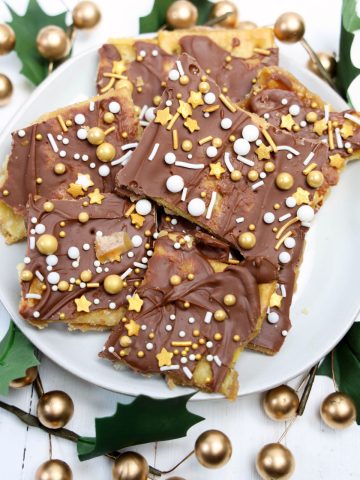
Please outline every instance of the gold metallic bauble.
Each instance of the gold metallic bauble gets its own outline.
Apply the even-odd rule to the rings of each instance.
[[[198,11],[194,4],[189,1],[185,0],[177,0],[168,8],[166,16],[166,20],[169,25],[174,28],[188,28],[192,27],[196,24],[198,17]]]
[[[233,170],[230,175],[232,181],[236,182],[240,180],[242,177],[242,173],[238,170]]]
[[[105,123],[109,124],[113,123],[115,119],[115,115],[114,114],[110,112],[107,112],[105,113],[103,118]]]
[[[104,288],[106,292],[112,295],[115,294],[119,293],[123,288],[123,281],[119,275],[113,274],[112,275],[108,275],[104,280]]]
[[[249,171],[247,175],[248,179],[253,182],[257,180],[258,180],[259,176],[259,173],[255,170],[249,170]]]
[[[287,190],[291,189],[294,183],[294,179],[292,175],[290,173],[286,172],[282,172],[277,175],[276,179],[276,183],[277,187],[281,190]]]
[[[207,468],[218,468],[227,464],[231,457],[232,453],[232,446],[230,440],[223,432],[216,430],[209,430],[202,433],[197,439],[195,445],[195,455],[200,464]]]
[[[315,112],[308,112],[306,115],[306,121],[309,123],[315,123],[317,121],[318,117],[317,113]]]
[[[189,140],[184,140],[182,143],[182,149],[186,152],[191,151],[192,147],[192,142]]]
[[[107,142],[103,143],[97,147],[96,152],[97,157],[100,161],[104,162],[108,162],[112,161],[115,157],[116,153],[116,151],[115,147],[111,144]]]
[[[145,458],[141,455],[135,452],[125,452],[118,457],[115,461],[112,470],[112,480],[147,480],[149,471],[149,467],[147,462]]]
[[[33,383],[36,378],[38,374],[38,370],[36,366],[27,369],[24,377],[19,378],[12,380],[9,384],[11,388],[16,388],[14,389],[22,388],[29,385]]]
[[[52,202],[48,201],[46,201],[43,205],[43,207],[44,211],[48,212],[52,212],[54,209],[54,204]]]
[[[239,21],[236,27],[239,29],[247,30],[251,30],[257,28],[257,24],[251,21],[241,21],[240,23]]]
[[[226,294],[223,300],[225,305],[227,306],[231,306],[235,305],[237,300],[235,295],[231,294]]]
[[[66,167],[64,163],[60,162],[55,164],[54,169],[55,174],[60,175],[64,174],[66,170]]]
[[[295,43],[299,41],[303,38],[305,31],[305,26],[303,18],[298,14],[294,12],[288,12],[281,15],[276,21],[274,27],[274,32],[277,39],[285,43]]]
[[[221,0],[214,4],[211,14],[211,18],[216,18],[229,13],[229,15],[223,20],[217,23],[216,25],[228,28],[233,28],[236,26],[238,19],[238,11],[236,7],[233,2],[226,0]]]
[[[157,95],[153,97],[153,103],[156,107],[157,106],[161,103],[161,96]]]
[[[170,284],[174,286],[176,286],[180,284],[182,280],[180,276],[178,275],[172,275],[170,278]]]
[[[81,272],[80,277],[81,281],[86,282],[90,282],[92,278],[92,274],[91,270],[85,270]]]
[[[101,14],[100,10],[97,5],[93,2],[89,1],[80,1],[75,7],[72,14],[74,26],[79,29],[89,29],[95,27],[99,22],[101,18]]]
[[[74,410],[74,405],[72,399],[64,391],[51,391],[44,394],[40,397],[37,407],[37,415],[41,424],[51,429],[56,429],[64,427],[69,421],[72,418]]]
[[[50,61],[56,61],[66,57],[69,52],[71,46],[70,41],[64,30],[57,26],[50,25],[41,29],[38,34],[36,40],[37,49],[41,56]]]
[[[89,143],[95,145],[99,145],[103,143],[105,138],[105,133],[101,128],[97,127],[91,127],[87,134],[87,139]]]
[[[69,287],[69,283],[67,281],[63,280],[62,280],[58,283],[57,287],[58,285],[58,290],[64,292],[64,291],[68,291]]]
[[[21,281],[28,282],[32,280],[33,278],[33,273],[29,270],[24,270],[20,273],[20,277]]]
[[[0,74],[0,106],[4,106],[5,105],[9,102],[12,95],[13,90],[13,86],[11,81],[6,75],[2,74]]]
[[[354,423],[357,414],[356,407],[352,399],[346,394],[339,392],[334,392],[325,398],[321,406],[320,412],[322,419],[327,426],[334,429],[343,429],[348,427]]]
[[[0,55],[4,55],[8,53],[13,50],[15,46],[16,38],[15,34],[13,30],[9,25],[5,24],[0,24]]]
[[[256,462],[256,469],[260,476],[264,480],[286,480],[290,479],[295,469],[295,460],[290,450],[279,443],[272,443],[264,446],[257,455]]]
[[[275,169],[275,164],[272,162],[266,162],[264,166],[264,168],[265,172],[270,173],[274,171]]]
[[[256,242],[256,236],[251,232],[245,232],[241,234],[240,234],[238,238],[238,242],[240,247],[246,250],[249,250],[255,246]]]
[[[317,55],[321,63],[324,68],[329,74],[332,77],[334,77],[336,73],[337,63],[334,55],[329,53],[323,52],[318,52]],[[312,71],[317,74],[319,74],[319,71],[317,66],[316,63],[309,59],[308,64],[308,68]]]
[[[214,319],[219,322],[220,322],[224,321],[227,317],[227,315],[225,311],[221,309],[219,309],[214,312]]]
[[[200,82],[200,83],[198,88],[201,93],[205,94],[210,91],[210,84],[208,82],[204,81]]]
[[[49,255],[55,253],[58,247],[58,243],[57,239],[53,235],[47,234],[42,234],[38,239],[36,243],[37,248],[39,252],[45,255]]]
[[[313,188],[318,188],[323,184],[324,180],[324,176],[321,171],[317,170],[313,170],[307,175],[306,180],[308,185]]]
[[[82,212],[78,215],[78,219],[80,223],[86,223],[88,222],[90,217],[88,213],[86,212]]]
[[[263,401],[263,405],[265,412],[267,416],[274,420],[280,421],[284,421],[294,417],[296,414],[299,404],[299,399],[294,389],[286,385],[282,385],[268,391],[265,395]]]
[[[54,459],[43,463],[38,469],[35,475],[35,480],[72,480],[73,476],[72,472],[68,464],[60,460]]]

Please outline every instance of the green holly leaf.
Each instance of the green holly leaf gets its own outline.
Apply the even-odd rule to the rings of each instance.
[[[360,425],[360,322],[356,322],[345,336],[335,348],[333,351],[333,367],[335,379],[340,391],[349,395],[355,403],[357,408],[357,424]],[[331,353],[329,353],[320,366],[317,372],[318,375],[323,375],[332,378],[332,362]]]
[[[21,73],[30,80],[33,84],[37,85],[42,82],[47,75],[49,62],[38,53],[36,46],[36,38],[39,31],[44,27],[50,25],[55,25],[60,27],[66,31],[67,27],[65,21],[66,12],[53,16],[47,15],[41,8],[36,0],[29,0],[26,12],[23,16],[18,15],[8,4],[7,6],[12,16],[12,20],[8,24],[14,31],[16,35],[16,41],[15,50],[22,64]]]
[[[158,31],[162,27],[166,24],[166,13],[171,4],[175,1],[173,0],[154,0],[153,8],[150,13],[146,16],[140,18],[139,25],[139,29],[140,33],[149,33]],[[213,7],[213,3],[207,0],[193,0],[192,3],[197,7],[198,11],[198,18],[197,25],[203,25],[209,18],[211,10]]]
[[[356,30],[360,29],[360,19],[357,13],[356,4],[357,6],[357,0],[343,0],[342,13],[342,19],[343,25],[346,31],[351,33]]]
[[[12,321],[4,338],[0,343],[0,395],[8,395],[9,385],[12,380],[25,376],[27,368],[39,365],[39,361],[35,355],[33,346],[29,341],[15,325]]]
[[[132,446],[151,442],[169,440],[186,436],[187,432],[190,427],[205,419],[190,412],[186,408],[188,400],[194,395],[191,394],[162,400],[158,400],[144,395],[137,396],[131,404],[125,404],[118,403],[115,414],[109,417],[95,419],[96,437],[80,437],[77,446],[78,456],[81,461],[86,460],[117,450]]]

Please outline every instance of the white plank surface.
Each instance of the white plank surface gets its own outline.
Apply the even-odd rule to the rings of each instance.
[[[234,451],[232,459],[226,467],[219,471],[207,470],[199,466],[193,457],[175,473],[189,480],[237,479],[252,480],[259,479],[254,467],[254,461],[257,451],[266,443],[276,441],[284,430],[285,424],[271,422],[262,411],[260,395],[253,395],[233,402],[213,401],[192,403],[190,409],[207,419],[191,429],[187,438],[139,447],[138,451],[145,455],[149,463],[160,469],[166,470],[179,461],[192,447],[198,435],[206,429],[217,428],[227,433],[233,443]],[[332,383],[328,378],[317,377],[303,418],[298,419],[287,435],[285,442],[295,455],[297,466],[294,480],[347,480],[360,478],[360,464],[357,457],[360,447],[359,427],[354,426],[342,432],[331,431],[322,423],[318,412],[321,401],[332,389]],[[256,4],[238,0],[241,18],[263,24],[270,24],[284,9],[297,11],[305,17],[307,26],[306,37],[316,50],[336,51],[338,46],[341,0],[310,0],[281,2],[274,0],[257,0]],[[41,431],[30,429],[6,412],[0,410],[0,444],[1,480],[32,480],[38,465],[47,459],[49,446],[47,436]],[[63,389],[71,395],[75,404],[75,415],[68,427],[83,435],[94,435],[94,417],[113,414],[117,401],[129,401],[129,398],[100,389],[80,380],[53,364],[50,360],[43,358],[40,370],[45,389]],[[94,45],[100,45],[109,36],[131,35],[137,33],[137,17],[149,11],[153,0],[132,1],[130,10],[126,1],[101,0],[103,16],[102,24],[92,32],[78,32],[74,53],[78,53]],[[77,460],[75,445],[64,440],[53,438],[53,457],[65,460],[71,465],[75,480],[111,479],[111,463],[105,457],[81,463]],[[0,110],[0,126],[5,125],[7,119],[13,115],[32,91],[31,85],[19,74],[20,64],[14,53],[0,58],[0,71],[9,75],[14,83],[14,96],[10,104]],[[12,391],[5,401],[34,412],[37,395],[29,388],[19,391]],[[41,1],[42,5],[53,14],[63,9],[61,0]],[[306,56],[300,46],[285,47],[286,51],[301,62],[306,62]],[[0,308],[0,339],[6,330],[8,315]],[[26,0],[8,1],[20,13],[24,11]],[[9,19],[4,5],[0,3],[0,22]],[[64,0],[70,9],[76,0]],[[127,4],[126,13],[121,7]]]

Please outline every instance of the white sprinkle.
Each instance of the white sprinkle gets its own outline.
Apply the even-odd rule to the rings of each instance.
[[[213,316],[212,312],[207,311],[205,315],[204,320],[205,323],[210,324],[212,320],[212,316]]]
[[[148,108],[148,106],[146,105],[144,105],[141,110],[139,116],[140,120],[144,118],[145,113]]]
[[[141,326],[141,330],[146,331],[147,330],[147,326],[145,324]]]
[[[108,347],[108,351],[111,353],[114,353],[115,350],[113,346],[109,346],[111,347]]]
[[[173,81],[177,81],[179,79],[180,75],[178,71],[174,69],[170,70],[168,78]]]
[[[131,251],[127,253],[128,258],[133,258],[134,257],[134,253]]]
[[[36,217],[32,217],[31,219],[31,223],[36,224],[38,220],[37,219]]]
[[[209,362],[212,362],[214,358],[213,355],[210,354],[206,356],[206,360]]]
[[[65,150],[61,150],[59,153],[59,156],[63,158],[66,156],[66,151]]]
[[[196,323],[195,322],[195,318],[193,317],[189,317],[188,322],[190,324]]]
[[[75,115],[74,120],[77,125],[83,125],[85,122],[85,116],[83,114],[79,113]]]
[[[181,76],[183,76],[185,74],[182,64],[180,60],[177,60],[176,63],[178,70]]]
[[[243,128],[242,133],[243,138],[249,142],[255,142],[258,138],[260,133],[258,128],[254,125],[252,124],[248,124]]]
[[[185,201],[186,199],[187,194],[188,190],[187,187],[184,187],[184,188],[181,195],[181,201]]]
[[[289,107],[289,111],[290,115],[295,116],[299,115],[300,111],[300,106],[296,104],[294,104]]]
[[[120,104],[118,102],[114,101],[111,101],[108,107],[110,112],[114,114],[116,114],[120,112],[121,108]]]
[[[279,260],[282,264],[286,264],[290,262],[291,258],[291,255],[287,252],[281,252],[279,255]]]
[[[176,370],[180,368],[179,365],[172,365],[168,366],[164,366],[160,367],[160,371],[165,371]],[[186,368],[188,367],[183,367]]]
[[[298,155],[301,153],[292,147],[285,145],[276,146],[278,147],[276,148],[280,151],[284,150],[287,151],[291,152],[294,155]]]
[[[137,213],[143,216],[149,215],[152,209],[152,206],[150,201],[146,199],[141,199],[136,202],[135,209]]]
[[[280,284],[280,288],[281,292],[283,298],[286,298],[287,294],[285,285],[284,284]]]
[[[69,143],[69,139],[68,138],[64,138],[62,141],[62,142],[64,145],[68,145]]]
[[[133,269],[132,268],[128,268],[121,276],[120,274],[120,278],[123,280],[132,273]]]
[[[37,270],[36,269],[35,274],[40,281],[41,282],[45,281],[44,280],[44,276]]]
[[[351,148],[351,143],[350,142],[346,142],[344,145],[345,148]]]
[[[324,107],[324,120],[326,124],[328,123],[329,119],[330,109],[328,104],[325,104]],[[345,117],[346,113],[344,116]]]
[[[174,314],[172,314],[169,316],[170,320],[175,320],[176,319],[176,315]]]
[[[116,309],[116,303],[112,302],[109,303],[109,308],[113,310]]]
[[[176,219],[172,219],[171,222],[171,224],[175,226],[176,225],[178,224],[178,220]]]
[[[184,338],[186,336],[186,332],[184,331],[180,331],[179,333],[179,337],[182,338]]]
[[[109,169],[108,165],[101,165],[98,170],[100,176],[105,177],[109,175],[110,173],[110,167]]]
[[[154,343],[149,342],[146,344],[146,348],[149,352],[150,351],[152,350],[154,345],[152,344]]]
[[[270,118],[270,114],[268,113],[266,113],[263,115],[264,119],[268,120]]]
[[[32,235],[29,239],[29,247],[32,251],[35,247],[35,237],[33,236]]]
[[[52,291],[58,291],[58,287],[55,285],[54,285],[51,287]]]
[[[272,324],[276,324],[279,320],[279,314],[276,312],[269,312],[267,318],[268,322]]]
[[[98,305],[100,302],[101,301],[97,298],[96,297],[93,301],[94,304]]]
[[[143,241],[141,236],[139,235],[134,235],[131,240],[132,240],[132,243],[135,248],[140,247]]]
[[[30,229],[30,233],[31,235],[35,235],[36,232],[35,229]]]
[[[211,219],[213,208],[214,208],[217,196],[217,194],[214,190],[211,195],[211,199],[208,207],[206,215],[206,219]]]
[[[215,147],[211,145],[212,146],[208,146],[206,150],[206,154],[209,158],[213,158],[217,156],[218,152],[218,149]]]
[[[209,348],[209,349],[213,347],[213,342],[211,341],[207,341],[206,343],[206,347]]]
[[[304,128],[305,127],[307,126],[307,122],[305,120],[301,120],[303,121],[300,121],[300,127]]]
[[[26,256],[24,259],[24,263],[27,264],[29,264],[31,261],[30,257]]]
[[[155,107],[150,107],[146,110],[145,115],[145,119],[149,122],[153,121],[155,118]]]
[[[165,105],[169,107],[173,105],[171,104],[174,103],[170,100],[168,100],[164,103],[167,104]]]
[[[220,359],[216,354],[213,358],[217,366],[220,367],[222,366],[222,363]]]
[[[53,266],[57,265],[58,261],[58,257],[56,255],[52,254],[46,257],[46,262],[48,266]]]
[[[89,167],[93,169],[96,168],[96,164],[93,162],[89,164]]]
[[[167,179],[166,184],[166,188],[172,193],[177,193],[181,191],[184,187],[184,181],[182,177],[178,175],[172,175]]]
[[[230,154],[229,152],[225,152],[224,155],[224,162],[230,173],[234,171],[234,168],[232,164],[231,165]]]
[[[145,57],[146,55],[146,51],[144,50],[140,50],[139,54],[141,57]]]
[[[25,298],[28,299],[35,299],[39,300],[43,297],[39,294],[31,293],[29,293],[25,295]]]
[[[287,159],[289,159],[289,160],[293,158],[293,154],[292,153],[288,153],[287,155]]]
[[[288,213],[286,214],[285,214],[280,217],[279,217],[278,221],[279,219],[279,222],[282,222],[291,217],[291,215],[292,214]]]
[[[341,149],[344,147],[343,141],[341,135],[339,128],[335,128],[335,134],[337,145],[338,148]]]
[[[79,286],[81,287],[79,288],[86,288],[86,283],[84,282],[80,282]]]
[[[21,131],[20,129],[17,133],[20,138],[23,138],[26,134],[26,132],[25,131],[21,129]]]
[[[174,246],[174,248],[178,250],[179,248],[180,250],[181,246],[179,242],[175,242],[173,246]]]
[[[288,331],[286,330],[284,330],[280,333],[282,333],[282,336],[286,337],[288,335]]]
[[[57,153],[58,151],[58,147],[54,138],[52,134],[50,133],[48,133],[47,136],[49,140],[51,146],[54,152]]]
[[[85,140],[87,137],[87,130],[83,128],[81,128],[77,130],[77,137],[81,140]]]
[[[287,105],[288,104],[288,100],[285,98],[284,97],[281,101],[282,105]]]
[[[89,106],[89,111],[94,111],[95,109],[95,103],[94,101],[90,101]]]
[[[73,284],[77,281],[76,280],[74,277],[71,277],[69,280],[70,283]]]
[[[152,151],[148,158],[148,160],[152,161],[154,158],[157,152],[160,145],[159,143],[156,143],[154,146]]]
[[[112,161],[111,164],[113,166],[115,166],[121,164],[125,165],[127,163],[131,156],[133,152],[134,151],[129,150],[128,152],[119,158]]]
[[[40,316],[40,312],[36,311],[33,312],[33,317],[35,318],[39,318]]]
[[[55,285],[60,282],[60,277],[59,273],[55,272],[52,272],[48,274],[47,279],[50,284]]]
[[[266,224],[270,224],[274,222],[275,220],[275,215],[271,212],[266,212],[263,217],[263,219]]]
[[[251,167],[255,165],[255,162],[251,160],[241,156],[242,155],[238,155],[237,158],[239,161],[246,165],[251,166]]]
[[[154,49],[152,51],[152,56],[156,57],[156,55],[157,57],[159,53],[158,50]]]
[[[84,161],[88,161],[89,160],[89,156],[87,154],[83,154],[85,155],[82,155],[81,159]]]
[[[136,148],[138,146],[138,142],[133,142],[135,143],[129,143],[122,146],[121,149],[123,151],[130,149]]]
[[[257,182],[252,185],[252,190],[255,190],[261,186],[265,185],[264,184],[264,182],[265,181],[261,180]]]
[[[216,95],[213,92],[209,92],[204,95],[204,99],[205,103],[210,105],[215,103],[216,99]]]
[[[190,379],[191,380],[193,375],[192,374],[189,368],[185,366],[184,368],[183,366],[183,370],[188,379]]]
[[[73,261],[72,264],[73,269],[74,268],[78,268],[79,266],[79,262],[77,261]]]
[[[80,154],[79,153],[75,153],[73,157],[75,160],[79,160],[80,158]]]
[[[261,179],[265,179],[267,176],[268,175],[264,172],[260,172],[259,176],[260,176]]]
[[[68,252],[67,253],[69,258],[75,260],[79,258],[80,254],[80,252],[78,248],[74,246],[72,246],[68,248]]]
[[[148,250],[147,253],[147,254],[150,258],[153,254],[153,251],[152,250]]]
[[[189,356],[189,360],[191,361],[195,361],[196,358],[194,354],[190,354]]]
[[[133,265],[138,268],[145,269],[147,268],[147,265],[144,264],[139,262],[134,262],[134,264]]]
[[[235,221],[237,222],[235,223],[240,223],[244,222],[245,218],[244,220],[244,217],[238,217]]]
[[[296,206],[296,201],[294,197],[288,197],[287,199],[286,197],[285,203],[288,208],[292,208]]]
[[[56,139],[57,137],[57,140],[61,141],[63,139],[62,135],[57,135]]]
[[[102,273],[102,268],[101,267],[97,267],[96,270],[97,273]]]
[[[309,164],[314,156],[314,152],[310,152],[309,154],[303,162],[303,163],[305,166]]]
[[[251,147],[249,142],[245,139],[244,138],[240,138],[236,140],[233,145],[233,148],[236,154],[237,154],[240,156],[247,155],[250,151]]]
[[[196,164],[185,162],[179,161],[175,161],[175,166],[187,168],[192,169],[202,169],[204,168],[204,164]]]
[[[222,119],[220,123],[221,127],[226,130],[226,129],[230,129],[232,125],[232,120],[229,118],[226,117]]]
[[[167,326],[166,324],[165,330],[169,332],[172,331],[173,328],[172,325],[168,324]]]
[[[187,209],[191,216],[197,217],[201,216],[205,212],[206,208],[205,202],[200,198],[193,198],[188,204]]]

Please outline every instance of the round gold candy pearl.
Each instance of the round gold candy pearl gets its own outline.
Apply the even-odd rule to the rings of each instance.
[[[15,34],[13,30],[9,25],[5,24],[0,24],[0,55],[4,55],[12,51],[15,45],[16,39]]]
[[[182,143],[182,147],[183,151],[187,152],[190,151],[191,151],[192,147],[192,142],[189,140],[184,140]]]
[[[178,275],[172,275],[170,278],[170,284],[174,286],[179,285],[181,282],[181,277]]]
[[[221,138],[217,137],[214,137],[212,141],[212,145],[217,148],[220,148],[222,146],[222,142]]]
[[[89,221],[89,217],[90,218],[88,213],[86,212],[82,212],[78,215],[78,219],[80,223],[85,223]]]
[[[43,204],[43,208],[45,212],[52,212],[54,209],[54,204],[52,202],[48,201]]]
[[[263,407],[267,416],[274,420],[279,421],[284,421],[293,418],[296,414],[299,404],[299,399],[294,389],[286,385],[282,385],[268,391],[265,395],[263,401]]]
[[[198,17],[198,11],[194,4],[189,1],[185,0],[177,0],[168,8],[166,16],[166,20],[169,25],[175,28],[189,28],[195,25],[197,21]]]
[[[9,385],[12,388],[17,389],[22,388],[29,385],[33,383],[36,378],[38,374],[38,370],[36,366],[26,369],[25,376],[12,380]]]
[[[47,461],[40,465],[40,466],[36,472],[35,476],[35,480],[73,480],[73,475],[71,470],[68,464],[60,460],[56,459],[52,459]]]
[[[292,175],[286,172],[282,172],[277,175],[276,179],[276,183],[277,187],[281,190],[287,190],[291,189],[294,183],[294,179]]]
[[[123,288],[123,281],[119,275],[111,274],[113,275],[108,275],[104,280],[104,288],[106,292],[112,295],[115,294],[119,293]]]
[[[211,15],[212,18],[217,18],[222,16],[226,14],[229,14],[225,19],[217,23],[216,25],[228,28],[233,28],[236,26],[238,18],[238,11],[236,7],[233,2],[226,0],[222,0],[215,3],[212,10]]]
[[[257,455],[256,462],[256,469],[260,476],[264,480],[289,480],[295,469],[295,460],[290,450],[279,443],[272,443],[264,446]]]
[[[36,39],[36,43],[37,49],[41,56],[46,59],[50,61],[54,61],[59,60],[65,57],[68,53],[70,49],[70,41],[68,37],[63,29],[57,26],[53,25],[49,25],[41,29],[38,34]]]
[[[203,81],[202,83],[201,81],[198,88],[200,92],[204,94],[209,92],[210,90],[210,86],[208,82]]]
[[[103,143],[97,147],[96,151],[96,155],[99,160],[103,162],[108,162],[112,161],[115,157],[116,153],[116,151],[115,147],[111,144],[107,142]]]
[[[227,315],[225,311],[221,309],[215,311],[214,316],[215,320],[220,322],[225,320],[227,317]]]
[[[7,104],[10,100],[13,90],[13,86],[11,81],[6,75],[2,74],[0,74],[0,106],[3,106]]]
[[[58,286],[58,290],[63,292],[68,290],[69,288],[69,283],[67,281],[63,280],[59,282],[57,286]]]
[[[308,112],[306,115],[306,121],[309,123],[315,123],[317,121],[318,117],[317,113],[315,112]]]
[[[147,480],[149,472],[149,467],[147,462],[145,458],[141,455],[135,452],[129,452],[122,453],[115,461],[112,470],[112,480]]]
[[[32,280],[33,278],[33,273],[29,270],[23,270],[20,275],[20,277],[21,281],[28,282]]]
[[[231,180],[235,182],[239,181],[242,177],[242,173],[238,170],[233,170],[230,175]]]
[[[190,80],[189,81],[189,77],[186,75],[182,75],[179,80],[180,84],[183,85],[183,86],[188,84]]]
[[[99,145],[103,143],[105,138],[105,134],[103,130],[101,128],[97,127],[93,127],[88,131],[87,138],[88,142],[93,145]]]
[[[153,103],[156,107],[157,106],[161,103],[161,96],[157,95],[153,97]]]
[[[50,429],[56,429],[64,427],[69,421],[73,415],[74,409],[74,405],[72,399],[65,392],[54,390],[56,391],[51,391],[44,394],[40,397],[37,407],[37,415],[41,424]]]
[[[134,87],[132,83],[128,80],[124,79],[120,79],[122,80],[118,80],[115,85],[115,89],[117,89],[126,88],[131,94],[133,91]],[[110,112],[109,112],[107,113],[112,113]]]
[[[322,419],[327,426],[334,429],[343,429],[348,427],[354,423],[357,414],[356,407],[352,399],[346,394],[339,392],[334,392],[325,398],[321,406],[320,413]]]
[[[103,118],[105,123],[109,124],[113,123],[115,119],[115,115],[114,114],[110,112],[107,112],[105,113]]]
[[[225,295],[223,300],[225,305],[227,306],[231,306],[235,305],[237,300],[235,295],[231,294],[226,294],[228,295]]]
[[[124,335],[120,337],[119,342],[121,347],[126,348],[130,346],[132,342],[131,338],[129,336],[125,335]]]
[[[89,29],[95,27],[99,22],[101,18],[101,13],[98,7],[94,2],[90,1],[80,1],[74,8],[72,14],[74,26],[79,29]]]
[[[217,430],[209,430],[202,433],[197,439],[195,445],[195,455],[200,464],[207,468],[219,468],[227,464],[231,457],[232,453],[232,447],[230,439],[222,432]]]
[[[259,173],[255,170],[250,170],[247,175],[249,180],[253,182],[257,180],[259,177]]]
[[[60,162],[55,164],[54,169],[55,174],[60,175],[64,174],[66,170],[66,165]]]
[[[37,248],[39,252],[45,255],[49,255],[55,253],[58,247],[58,243],[57,239],[53,235],[47,234],[42,234],[38,239],[36,243]]]
[[[310,187],[314,188],[318,188],[323,184],[324,180],[324,176],[321,171],[317,170],[310,171],[306,178],[307,183]]]
[[[92,272],[89,270],[83,270],[80,275],[80,279],[84,282],[90,282],[92,278]]]
[[[281,15],[276,21],[274,27],[274,32],[277,39],[283,42],[288,43],[295,43],[299,41],[303,38],[305,31],[305,26],[303,18],[298,14],[294,12],[288,12]]]
[[[240,247],[246,250],[250,250],[251,249],[255,246],[256,242],[256,236],[251,232],[245,232],[241,234],[240,234],[238,238],[238,242]]]
[[[265,172],[270,173],[274,171],[275,169],[275,164],[272,162],[266,162],[264,166],[264,168]]]

